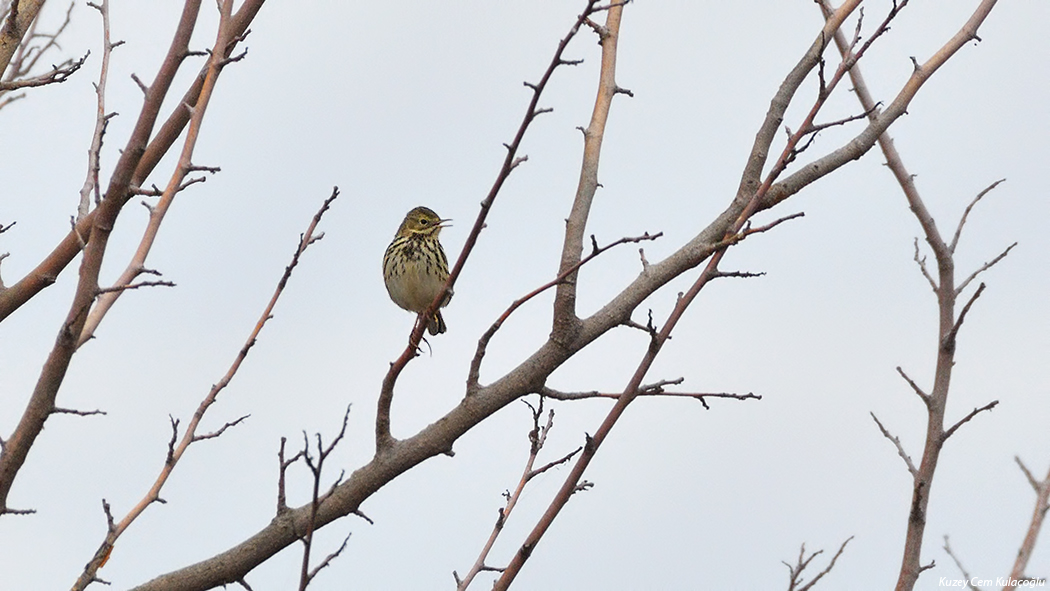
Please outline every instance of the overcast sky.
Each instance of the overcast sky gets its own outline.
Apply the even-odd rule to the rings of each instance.
[[[104,497],[119,517],[145,494],[165,459],[170,415],[185,421],[232,361],[261,312],[310,218],[335,184],[343,191],[322,223],[326,238],[309,249],[259,342],[203,425],[206,431],[247,413],[251,418],[221,438],[192,446],[155,504],[124,534],[101,575],[120,590],[221,552],[259,530],[274,516],[279,438],[337,432],[344,408],[352,404],[349,434],[329,465],[351,471],[371,458],[376,397],[385,368],[401,353],[414,318],[387,300],[379,260],[406,210],[422,204],[455,221],[441,236],[451,258],[458,253],[531,96],[521,82],[537,80],[584,2],[270,2],[252,25],[247,58],[223,72],[193,160],[223,171],[178,196],[147,264],[178,286],[126,293],[73,362],[59,396],[59,406],[107,411],[106,417],[51,417],[15,483],[9,503],[38,514],[0,517],[0,589],[68,589],[105,534]],[[758,279],[718,281],[701,293],[646,380],[686,378],[681,390],[756,392],[761,402],[642,399],[631,406],[585,475],[596,486],[572,500],[526,565],[515,589],[782,589],[801,543],[830,555],[850,535],[855,537],[820,589],[887,589],[896,581],[912,489],[907,469],[870,418],[873,411],[918,461],[924,436],[926,411],[894,367],[929,387],[936,353],[936,300],[912,259],[919,228],[877,149],[758,219],[804,211],[806,215],[730,250],[722,268],[766,273]],[[960,279],[1017,240],[1019,247],[981,278],[989,284],[962,328],[948,411],[949,423],[993,399],[1001,404],[961,428],[945,447],[933,486],[923,559],[938,565],[921,576],[917,589],[937,589],[938,578],[962,576],[941,548],[945,533],[973,576],[990,579],[1008,574],[1031,515],[1035,495],[1012,459],[1018,454],[1038,477],[1050,467],[1050,294],[1045,170],[1050,159],[1050,3],[1002,2],[967,46],[930,80],[890,133],[943,233],[949,233],[972,196],[1000,178],[1008,179],[974,209],[956,255]],[[587,230],[602,243],[648,231],[665,237],[644,247],[649,261],[660,260],[697,234],[729,201],[770,98],[822,25],[812,1],[650,2],[628,5],[622,23],[617,79],[635,98],[616,97],[606,133],[598,193]],[[584,64],[557,71],[541,103],[555,110],[537,120],[521,148],[529,158],[507,182],[445,314],[448,328],[403,374],[393,403],[393,434],[405,438],[458,403],[475,342],[510,302],[555,277],[563,228],[579,174],[581,135],[593,105],[600,47],[585,30],[565,53]],[[457,441],[455,458],[435,457],[393,482],[361,506],[375,526],[350,517],[323,529],[314,548],[323,556],[352,531],[347,549],[310,589],[453,589],[452,570],[469,570],[526,458],[531,415],[520,402],[505,409]],[[85,173],[99,63],[100,18],[80,1],[62,46],[66,56],[93,52],[82,70],[61,86],[36,89],[0,112],[0,222],[18,224],[0,238],[3,279],[9,286],[35,266],[67,232]],[[113,53],[107,109],[121,113],[108,128],[102,170],[107,175],[135,119],[143,97],[129,74],[152,80],[178,18],[181,2],[112,2],[112,36],[127,42]],[[77,278],[75,266],[0,326],[0,434],[7,438],[18,421],[67,309]],[[861,65],[876,100],[890,101],[911,72],[910,55],[923,62],[961,27],[977,1],[939,0],[911,4]],[[643,333],[620,328],[553,373],[549,386],[564,390],[621,390],[649,343]],[[552,297],[525,305],[492,341],[481,381],[497,379],[547,339]],[[580,274],[580,314],[594,312],[640,272],[637,247],[626,246],[605,255]],[[541,462],[566,454],[596,429],[610,401],[555,403],[555,425]],[[508,560],[566,474],[552,470],[530,486],[489,561]],[[146,209],[129,203],[114,230],[102,279],[110,282],[123,270],[146,224]],[[298,545],[248,575],[256,591],[288,590],[298,585]],[[635,311],[640,323],[649,307],[659,324],[696,275],[688,273]],[[859,131],[861,124],[821,133],[808,154],[823,155]],[[193,48],[212,46],[213,3],[205,3]],[[784,121],[794,130],[818,88],[811,79]],[[289,504],[308,501],[307,473],[290,472]],[[1050,541],[1041,541],[1028,574],[1050,576]],[[851,94],[831,102],[825,121],[860,111]],[[869,3],[865,31],[882,19],[887,2]],[[66,4],[47,6],[44,23],[59,21]],[[195,63],[176,82],[173,100],[198,68]],[[166,184],[170,160],[148,182]]]

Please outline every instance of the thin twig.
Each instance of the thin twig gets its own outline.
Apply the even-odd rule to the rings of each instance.
[[[68,60],[59,66],[55,66],[48,72],[29,78],[6,82],[0,82],[0,92],[6,92],[19,89],[44,86],[52,84],[56,84],[64,82],[81,68],[86,61],[89,53],[76,60]]]
[[[944,535],[944,544],[943,549],[955,563],[959,570],[963,575],[965,581],[964,588],[972,589],[975,591],[981,591],[981,588],[971,584],[973,578],[952,550],[950,546],[949,537],[948,535]]]
[[[517,504],[526,485],[536,476],[556,466],[567,462],[583,448],[578,448],[574,451],[538,469],[533,468],[538,455],[545,443],[548,435],[554,424],[554,411],[550,410],[547,414],[545,424],[541,424],[544,408],[544,396],[540,395],[538,404],[534,406],[523,400],[532,412],[532,428],[529,432],[530,452],[518,483],[514,491],[505,493],[506,503],[499,509],[497,518],[491,533],[474,564],[462,580],[456,571],[452,573],[457,585],[457,591],[465,591],[480,572],[503,572],[502,568],[487,566],[486,561],[492,548]]]
[[[917,383],[912,380],[903,370],[899,365],[896,369],[901,376],[911,387],[924,403],[928,407],[930,403],[930,396],[919,387]]]
[[[956,295],[958,295],[980,274],[986,271],[1006,257],[1012,249],[1019,244],[1015,242],[1010,245],[1002,252],[991,260],[985,263],[959,284],[956,290]]]
[[[982,412],[992,410],[999,403],[998,399],[978,408],[975,408],[946,431],[941,438],[942,442],[947,440],[955,431],[965,423],[969,421]]]
[[[1040,490],[1042,483],[1036,480],[1033,475],[1027,467],[1017,455],[1014,458],[1020,469],[1021,469],[1032,488],[1038,493]]]
[[[309,245],[321,218],[339,194],[338,188],[334,188],[331,196],[326,199],[311,221],[306,231],[300,238],[299,244],[290,263],[286,268],[268,304],[259,318],[245,343],[222,379],[211,388],[194,413],[177,445],[179,421],[172,416],[171,421],[173,433],[165,463],[152,486],[146,494],[109,532],[73,587],[74,591],[81,591],[94,580],[98,570],[108,557],[120,535],[154,502],[162,502],[160,492],[177,464],[191,444],[204,439],[218,436],[228,428],[242,421],[245,417],[226,424],[217,431],[207,435],[197,435],[196,430],[207,411],[236,374],[265,325],[273,316],[273,310],[301,256]]]
[[[985,283],[981,283],[967,302],[952,326],[948,334],[943,337],[941,343],[942,349],[950,350],[954,350],[956,339],[959,331],[964,321],[966,316],[974,303],[980,296],[986,287]]]
[[[642,388],[638,393],[639,396],[683,397],[696,399],[702,401],[706,398],[723,398],[741,400],[746,400],[750,399],[761,400],[761,396],[750,392],[745,394],[722,392],[671,392],[660,389],[647,390]],[[564,392],[545,387],[538,390],[541,395],[557,400],[567,401],[597,398],[618,399],[624,394],[620,393],[592,391]]]
[[[939,289],[939,287],[936,281],[930,273],[926,265],[926,256],[920,256],[920,250],[918,240],[918,238],[914,238],[914,260],[919,267],[923,276],[928,282],[935,294]]]
[[[949,251],[954,254],[960,239],[961,233],[971,211],[976,204],[986,195],[1007,179],[1003,178],[996,181],[986,188],[978,193],[972,201],[968,204],[959,220],[955,233],[949,245]]]
[[[917,477],[918,471],[915,466],[910,457],[905,451],[899,438],[895,436],[891,435],[874,413],[869,413],[875,421],[883,435],[894,444],[900,456],[904,461],[910,473],[913,477]]]
[[[809,582],[803,583],[802,576],[804,571],[817,556],[823,553],[823,549],[812,553],[809,557],[805,557],[805,544],[801,545],[799,556],[794,566],[786,562],[782,561],[789,570],[789,584],[788,591],[808,591],[813,588],[821,578],[831,572],[840,556],[842,555],[847,545],[854,538],[850,535],[842,544],[827,566],[821,571]]]
[[[632,243],[654,240],[662,237],[663,233],[659,232],[651,235],[647,232],[640,236],[622,238],[602,247],[598,247],[596,240],[592,235],[592,251],[569,269],[561,273],[554,279],[513,302],[480,338],[468,372],[467,389],[468,394],[475,392],[479,386],[480,367],[488,345],[492,338],[514,311],[527,302],[545,291],[565,281],[568,276],[578,271],[581,267],[601,254],[621,244]]]
[[[310,443],[304,430],[304,446],[301,453],[296,456],[301,457],[313,475],[313,483],[309,518],[306,531],[302,538],[303,547],[299,591],[305,591],[316,575],[344,550],[351,534],[347,535],[342,544],[337,550],[327,556],[313,569],[309,569],[312,544],[317,522],[317,514],[325,497],[331,494],[331,490],[323,497],[320,493],[320,483],[322,478],[324,463],[328,457],[345,437],[351,407],[348,405],[345,411],[340,431],[327,447],[323,445],[321,433],[316,434],[317,457],[316,461],[310,453]],[[342,474],[332,486],[333,490],[342,479]]]

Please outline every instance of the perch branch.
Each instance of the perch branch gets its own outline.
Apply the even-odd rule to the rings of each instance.
[[[450,272],[444,288],[419,318],[428,318],[434,314],[451,290],[476,243],[489,212],[501,188],[515,166],[517,151],[529,127],[537,115],[539,99],[555,70],[563,64],[562,56],[569,43],[576,35],[587,17],[593,12],[597,0],[588,0],[585,10],[576,20],[567,35],[560,41],[553,57],[539,83],[530,86],[533,95],[522,121],[512,142],[506,145],[507,153],[495,181],[486,197],[481,203],[481,209],[458,257]],[[377,404],[376,429],[376,453],[379,454],[389,450],[396,442],[391,434],[390,417],[394,386],[402,370],[416,356],[426,323],[417,321],[409,337],[409,342],[401,356],[392,364],[383,381]]]

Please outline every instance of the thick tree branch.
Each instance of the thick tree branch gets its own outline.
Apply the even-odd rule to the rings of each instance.
[[[45,0],[21,0],[12,4],[10,10],[0,29],[0,75],[6,71],[15,54],[22,45],[24,37],[34,22]]]
[[[599,185],[598,174],[600,155],[606,125],[613,98],[617,93],[618,86],[615,79],[616,58],[620,24],[623,8],[622,4],[609,7],[605,26],[598,26],[589,20],[589,14],[585,13],[585,20],[598,35],[602,53],[598,91],[589,125],[583,131],[584,141],[582,166],[575,196],[566,224],[562,253],[559,265],[559,275],[566,278],[556,289],[553,312],[553,334],[556,341],[565,342],[572,339],[579,323],[576,313],[576,284],[578,272],[572,270],[577,269],[583,252],[583,242],[592,201]]]

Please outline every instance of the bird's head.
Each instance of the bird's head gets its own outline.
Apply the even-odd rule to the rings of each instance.
[[[450,219],[442,219],[432,210],[428,208],[420,206],[415,208],[408,212],[398,231],[398,236],[413,236],[413,235],[436,238],[442,228],[446,226]]]

